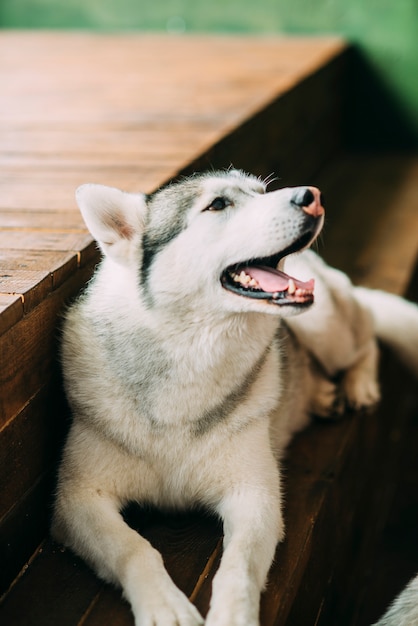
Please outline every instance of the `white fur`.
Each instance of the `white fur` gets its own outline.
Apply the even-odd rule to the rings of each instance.
[[[207,626],[258,626],[259,600],[277,544],[284,536],[278,459],[293,433],[306,425],[310,410],[326,417],[334,410],[340,393],[330,377],[345,370],[342,390],[352,406],[366,406],[378,400],[377,357],[373,317],[345,276],[329,267],[308,250],[285,262],[298,278],[316,277],[316,304],[298,318],[299,306],[283,306],[234,294],[221,286],[220,275],[231,264],[275,254],[297,241],[309,217],[291,202],[294,191],[288,188],[267,194],[259,180],[236,172],[221,172],[185,180],[149,198],[95,185],[83,186],[76,195],[86,221],[106,256],[86,292],[67,313],[62,352],[66,386],[74,418],[62,459],[53,524],[53,535],[84,557],[103,578],[121,586],[133,609],[136,626],[196,626],[204,621],[183,594],[172,583],[156,550],[124,522],[119,512],[128,501],[147,502],[166,508],[183,508],[204,505],[217,513],[224,522],[224,555],[214,581]],[[211,201],[219,195],[227,196],[231,204],[222,211],[210,210]],[[323,217],[317,216],[311,239],[319,233]],[[150,250],[154,256],[145,271]],[[418,329],[418,312],[412,319]]]
[[[410,581],[410,582],[398,597],[394,601],[380,620],[372,626],[418,626],[418,575]]]

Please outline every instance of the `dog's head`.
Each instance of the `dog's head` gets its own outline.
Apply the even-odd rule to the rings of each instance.
[[[128,193],[99,185],[84,185],[77,190],[77,199],[87,225],[108,258],[135,273],[135,284],[150,308],[155,307],[216,311],[279,313],[285,317],[307,307],[313,302],[314,281],[303,282],[284,273],[285,258],[310,246],[322,228],[324,215],[319,191],[313,187],[284,188],[267,194],[265,184],[239,171],[233,170],[193,176],[163,188],[149,196]]]

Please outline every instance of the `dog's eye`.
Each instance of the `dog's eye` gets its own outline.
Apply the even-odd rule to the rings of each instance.
[[[216,197],[205,210],[214,211],[221,211],[232,204],[231,201],[224,197]]]

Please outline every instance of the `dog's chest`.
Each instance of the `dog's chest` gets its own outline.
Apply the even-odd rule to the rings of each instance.
[[[154,334],[145,329],[138,330],[134,333],[101,324],[98,336],[99,348],[106,357],[100,361],[107,364],[104,375],[108,380],[108,387],[112,394],[131,407],[129,412],[137,416],[139,429],[145,426],[147,431],[156,433],[172,426],[182,427],[196,436],[200,437],[226,421],[258,393],[257,382],[266,375],[265,371],[273,357],[271,344],[261,345],[247,341],[244,349],[241,341],[226,341],[210,342],[202,340],[188,341],[184,339],[164,343],[158,340]],[[116,385],[119,391],[115,395]]]

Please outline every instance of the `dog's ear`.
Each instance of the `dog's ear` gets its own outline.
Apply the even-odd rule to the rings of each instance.
[[[96,239],[104,253],[120,263],[128,262],[131,246],[131,242],[136,235],[142,231],[143,219],[146,208],[145,196],[141,194],[127,193],[115,188],[94,184],[84,184],[76,190],[76,199],[86,224],[92,235]]]

